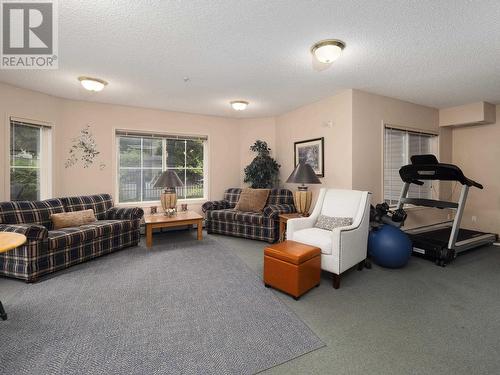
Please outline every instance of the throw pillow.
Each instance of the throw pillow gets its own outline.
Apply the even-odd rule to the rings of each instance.
[[[271,189],[255,189],[247,188],[242,190],[237,204],[235,208],[236,210],[246,212],[261,212],[264,208],[268,198]]]
[[[352,225],[353,221],[353,219],[348,217],[332,217],[324,215],[320,215],[317,220],[314,227],[331,231],[335,228],[347,226]]]
[[[89,209],[85,210],[71,212],[68,212],[52,214],[50,217],[51,220],[55,229],[70,227],[75,227],[97,221],[93,209]]]

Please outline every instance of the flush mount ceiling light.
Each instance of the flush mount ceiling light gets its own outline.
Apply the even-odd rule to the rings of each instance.
[[[316,43],[311,47],[311,53],[320,63],[329,64],[333,62],[338,59],[342,55],[342,51],[345,47],[345,43],[339,40],[333,39],[326,39],[328,40],[323,40]]]
[[[233,109],[237,111],[242,111],[246,109],[249,103],[249,102],[241,100],[236,100],[238,101],[231,101],[230,103]]]
[[[98,92],[103,90],[103,88],[109,83],[104,80],[96,78],[81,76],[82,77],[78,77],[78,79],[84,88],[89,91]]]

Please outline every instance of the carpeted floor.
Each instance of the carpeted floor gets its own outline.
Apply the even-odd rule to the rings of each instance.
[[[396,374],[463,375],[480,374],[498,374],[500,366],[500,248],[492,246],[474,250],[460,256],[444,269],[433,263],[413,256],[407,267],[399,270],[386,269],[376,266],[369,270],[357,271],[352,269],[342,276],[341,289],[333,290],[329,274],[323,274],[321,286],[312,290],[298,301],[278,292],[275,293],[300,316],[327,345],[316,351],[264,372],[266,374]],[[220,241],[226,244],[259,274],[262,272],[262,250],[264,243],[214,235]]]
[[[462,255],[445,268],[436,267],[433,263],[417,258],[412,258],[408,266],[399,270],[390,270],[374,266],[373,270],[349,271],[343,276],[341,289],[333,290],[329,275],[323,274],[321,286],[312,290],[298,301],[276,291],[272,292],[291,309],[316,333],[326,346],[278,366],[265,370],[265,374],[497,374],[500,364],[500,247],[485,247]],[[262,250],[266,243],[222,236],[209,235],[214,239],[225,245],[242,260],[260,277],[262,270]],[[195,232],[184,232],[156,234],[154,251],[170,241],[182,246],[195,238]],[[6,300],[30,286],[12,280],[0,279],[0,296]]]
[[[124,250],[72,268],[49,279],[32,285],[18,284],[17,293],[2,297],[10,319],[0,322],[0,374],[252,374],[290,360],[319,348],[325,345],[299,318],[268,289],[264,288],[260,279],[248,266],[221,243],[209,237],[203,241],[162,242],[150,251],[142,247]]]

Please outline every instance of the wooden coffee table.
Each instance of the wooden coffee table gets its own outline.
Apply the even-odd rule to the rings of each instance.
[[[197,225],[197,239],[202,241],[202,225],[203,217],[197,213],[192,211],[186,211],[184,212],[179,212],[172,216],[168,216],[162,213],[163,214],[146,215],[144,216],[146,228],[146,243],[147,247],[152,247],[152,233],[153,229],[158,228],[166,228],[173,227]]]
[[[22,234],[11,232],[0,232],[0,253],[6,252],[24,244],[27,240],[26,236]],[[5,320],[7,319],[7,315],[0,300],[0,319]]]

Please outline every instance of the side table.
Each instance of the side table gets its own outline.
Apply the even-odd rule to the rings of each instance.
[[[286,214],[280,214],[279,217],[279,242],[283,242],[285,240],[286,234],[286,224],[289,219],[298,218],[304,217],[297,213],[288,213]]]

